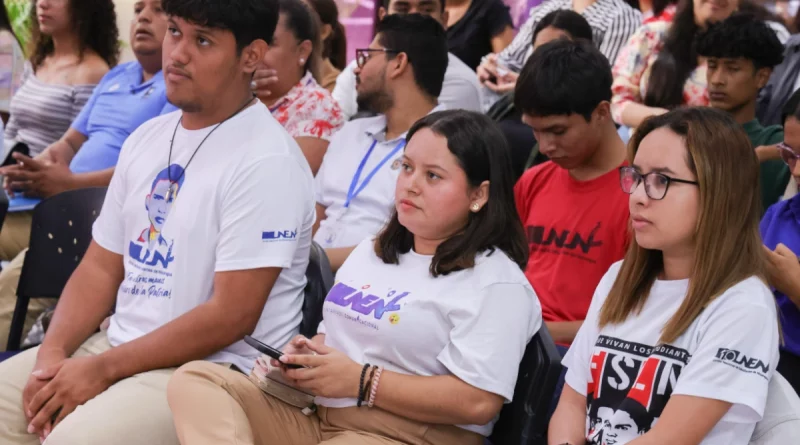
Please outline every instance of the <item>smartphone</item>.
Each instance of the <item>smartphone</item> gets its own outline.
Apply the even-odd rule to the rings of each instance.
[[[17,164],[19,162],[12,156],[14,152],[15,153],[20,153],[29,156],[30,152],[28,145],[22,142],[19,142],[12,147],[7,156],[0,167],[4,167]]]
[[[253,338],[248,335],[243,339],[247,344],[275,360],[279,360],[284,353]],[[305,367],[301,365],[291,364],[282,364],[291,369],[298,369]]]

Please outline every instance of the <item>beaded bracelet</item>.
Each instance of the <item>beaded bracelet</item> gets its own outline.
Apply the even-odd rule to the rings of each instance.
[[[382,374],[383,368],[384,367],[376,366],[377,370],[376,369],[375,375],[372,381],[370,396],[368,402],[368,407],[373,408],[375,400],[381,374]]]
[[[369,362],[363,366],[360,378],[359,388],[359,392],[357,402],[357,407],[361,407],[363,402],[366,395],[366,389],[364,386],[364,382],[367,370],[368,370],[370,366]]]

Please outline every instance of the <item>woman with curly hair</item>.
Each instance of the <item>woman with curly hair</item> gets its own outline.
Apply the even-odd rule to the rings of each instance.
[[[26,67],[21,87],[11,101],[9,121],[4,134],[4,150],[7,154],[14,146],[26,147],[32,156],[37,155],[63,135],[89,98],[95,86],[107,71],[118,62],[118,32],[113,0],[36,0],[32,11],[32,33],[29,63]]]

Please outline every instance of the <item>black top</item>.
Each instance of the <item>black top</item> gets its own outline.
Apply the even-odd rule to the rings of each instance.
[[[447,30],[447,34],[449,51],[474,70],[478,67],[483,56],[492,52],[491,39],[504,31],[507,26],[513,26],[508,7],[500,0],[473,0],[462,18]]]

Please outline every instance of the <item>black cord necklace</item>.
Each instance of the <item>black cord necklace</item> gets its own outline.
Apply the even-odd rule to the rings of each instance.
[[[170,143],[170,147],[167,168],[167,174],[169,181],[169,188],[166,197],[166,202],[170,202],[173,192],[173,184],[179,182],[185,173],[196,154],[204,143],[214,132],[218,128],[223,124],[237,115],[245,109],[252,102],[254,98],[252,97],[245,102],[245,104],[234,113],[215,126],[202,140],[191,156],[189,160],[184,167],[179,177],[174,182],[171,177],[171,159],[174,141],[177,133],[177,131],[182,122],[182,115],[175,127]]]

